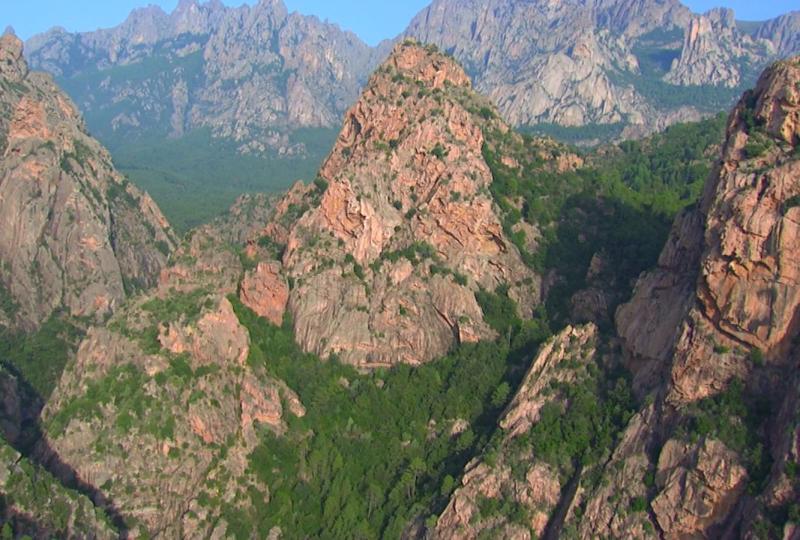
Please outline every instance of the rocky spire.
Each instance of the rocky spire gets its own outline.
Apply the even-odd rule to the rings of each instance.
[[[446,353],[454,343],[493,337],[474,295],[479,288],[492,290],[505,283],[526,316],[539,300],[538,279],[523,263],[517,249],[505,236],[488,190],[493,176],[482,155],[484,129],[509,130],[495,114],[479,115],[478,110],[493,111],[490,103],[472,92],[469,77],[452,58],[411,41],[398,45],[369,82],[360,99],[345,116],[344,125],[332,153],[321,169],[318,185],[297,202],[313,207],[278,241],[287,243],[282,271],[295,285],[289,300],[297,337],[304,349],[326,356],[337,353],[344,361],[368,368],[402,363],[419,364]],[[268,231],[281,230],[277,221]],[[288,198],[299,196],[295,189]]]

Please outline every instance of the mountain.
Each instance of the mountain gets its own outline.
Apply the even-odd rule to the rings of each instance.
[[[463,67],[437,47],[407,40],[396,45],[346,114],[334,147],[312,183],[297,182],[284,196],[241,196],[227,214],[185,236],[148,287],[115,303],[110,318],[74,319],[82,331],[72,336],[63,317],[50,317],[33,336],[0,336],[0,354],[38,358],[33,368],[0,367],[0,489],[5,534],[98,536],[207,538],[356,537],[450,538],[507,537],[792,537],[800,520],[798,476],[798,405],[796,240],[800,191],[800,58],[775,63],[739,102],[727,122],[721,116],[580,154],[561,142],[512,131],[489,100],[476,93]],[[0,64],[18,82],[48,78],[26,73],[18,40],[4,38],[10,62]],[[99,158],[68,157],[69,177],[100,168]],[[38,400],[30,395],[54,371],[56,380]],[[59,96],[51,84],[35,97]],[[76,352],[51,361],[73,342]]]
[[[175,236],[153,200],[124,179],[113,167],[110,154],[97,142],[89,136],[75,106],[54,84],[48,75],[30,72],[22,56],[22,43],[14,36],[4,36],[0,41],[0,111],[0,212],[3,224],[0,234],[0,263],[3,269],[0,285],[3,299],[0,321],[4,326],[29,330],[38,329],[51,316],[62,311],[73,317],[101,320],[115,311],[130,293],[154,284],[175,244]]]
[[[745,94],[730,117],[725,143],[700,203],[680,214],[655,269],[639,278],[632,300],[617,311],[616,326],[620,341],[600,335],[594,325],[567,328],[542,348],[499,423],[500,429],[480,459],[467,465],[461,485],[435,523],[434,538],[475,538],[488,531],[506,538],[569,535],[582,538],[719,537],[793,537],[797,534],[800,488],[797,477],[799,383],[796,314],[800,291],[795,271],[800,159],[800,57],[774,64],[761,77],[755,89]],[[630,370],[639,404],[637,413],[623,379],[606,378],[623,364]],[[615,436],[613,426],[626,426]],[[599,375],[594,365],[606,366]]]
[[[373,49],[335,26],[288,11],[281,0],[261,0],[255,5],[229,9],[217,1],[182,0],[170,15],[155,6],[134,11],[124,23],[112,29],[73,34],[57,28],[28,40],[27,53],[32,67],[50,72],[80,107],[92,132],[111,150],[117,166],[155,197],[177,229],[183,232],[226,210],[241,193],[282,190],[299,178],[312,179],[334,142],[341,117],[356,100],[371,72],[405,36],[436,45],[458,58],[479,91],[488,95],[511,125],[533,129],[573,141],[598,142],[608,139],[640,137],[674,124],[727,110],[771,60],[797,52],[797,13],[758,24],[736,22],[731,10],[715,10],[699,16],[675,0],[615,0],[548,2],[437,0],[416,17],[401,37]]]
[[[757,75],[773,58],[799,52],[792,28],[796,25],[796,13],[762,24],[752,36],[738,28],[732,10],[718,9],[698,16],[676,0],[533,1],[493,0],[486,2],[466,0],[436,0],[413,20],[404,35],[437,45],[460,60],[476,83],[476,88],[495,102],[504,116],[515,126],[536,126],[553,133],[594,140],[622,135],[624,139],[663,129],[667,125],[726,109],[742,91],[754,82]],[[596,125],[593,130],[573,129]],[[574,128],[569,130],[555,129],[551,126]]]
[[[287,304],[302,348],[325,357],[335,353],[342,361],[372,368],[402,362],[417,364],[445,354],[454,344],[477,341],[494,335],[475,298],[475,291],[503,288],[529,318],[539,301],[539,278],[526,267],[515,245],[507,238],[488,189],[493,176],[483,157],[484,131],[510,132],[489,103],[472,92],[469,79],[455,61],[410,42],[398,45],[368,83],[361,98],[345,116],[344,127],[315,184],[302,193],[291,192],[282,208],[311,208],[285,232],[277,223],[267,227],[265,239],[283,245],[282,269],[258,268],[259,278],[285,290],[278,297]]]
[[[198,225],[198,212],[204,221],[227,208],[241,192],[279,191],[301,176],[312,177],[332,143],[343,112],[356,100],[359,90],[374,66],[373,51],[354,35],[314,18],[288,12],[281,0],[260,0],[256,5],[228,8],[218,1],[182,0],[170,15],[155,6],[134,10],[124,23],[112,29],[73,35],[59,28],[28,40],[27,49],[31,67],[52,73],[80,107],[93,133],[109,146],[122,169],[158,197],[159,201],[183,230]],[[202,183],[203,193],[198,197],[192,187]]]

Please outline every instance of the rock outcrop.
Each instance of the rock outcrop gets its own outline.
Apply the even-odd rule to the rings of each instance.
[[[198,230],[175,252],[173,265],[164,270],[157,288],[126,303],[105,327],[92,328],[67,367],[42,416],[44,438],[36,454],[60,475],[97,489],[96,503],[102,507],[112,500],[133,536],[156,535],[189,538],[225,537],[235,524],[221,513],[231,505],[244,512],[252,508],[252,495],[269,502],[269,489],[248,470],[249,457],[267,430],[279,435],[286,430],[286,415],[302,416],[306,413],[298,397],[283,382],[267,376],[262,365],[250,362],[251,344],[249,332],[240,322],[228,296],[235,295],[245,272],[237,249],[230,243],[232,231],[241,230],[252,213],[248,201],[242,200],[230,216]]]
[[[723,90],[727,87],[741,89],[752,83],[756,74],[778,55],[799,52],[790,31],[792,19],[766,23],[754,38],[738,29],[731,10],[715,10],[702,15],[694,14],[678,1],[622,0],[546,2],[436,0],[413,20],[404,35],[435,44],[454,55],[475,79],[477,89],[489,96],[513,125],[554,124],[573,127],[598,124],[626,126],[626,136],[641,136],[676,122],[695,119],[702,113],[709,112],[704,101],[716,102],[714,87],[723,103],[733,101],[735,94]],[[686,89],[693,86],[707,87],[706,99],[698,100]],[[668,92],[672,97],[668,106],[662,96]]]
[[[101,319],[120,307],[128,292],[153,285],[175,244],[175,238],[162,214],[149,196],[139,191],[114,170],[109,154],[88,135],[74,105],[53,83],[49,76],[30,72],[22,56],[22,42],[9,35],[0,38],[0,211],[3,220],[0,229],[0,284],[10,297],[13,313],[5,313],[12,325],[29,330],[36,328],[55,311],[64,310],[71,316]]]
[[[499,286],[509,285],[509,295],[518,303],[524,315],[530,316],[539,299],[539,279],[525,266],[516,247],[507,239],[488,188],[493,176],[482,155],[485,129],[509,130],[494,114],[489,104],[472,92],[469,78],[452,59],[409,41],[397,47],[369,83],[360,101],[347,113],[339,139],[312,189],[295,188],[278,207],[278,215],[263,231],[273,244],[284,244],[282,273],[292,285],[288,303],[298,341],[304,349],[325,356],[335,354],[346,362],[368,369],[400,363],[419,364],[444,354],[455,344],[493,337],[474,295],[480,288],[493,291]],[[252,283],[263,289],[265,310],[277,317],[283,305],[283,280],[273,267],[261,267],[262,284],[247,280],[247,297],[253,297]]]
[[[516,395],[501,419],[498,440],[485,454],[468,465],[459,488],[453,494],[447,507],[439,518],[432,536],[438,539],[477,539],[489,534],[497,538],[529,539],[542,537],[554,511],[561,500],[565,483],[556,467],[531,450],[530,443],[525,437],[540,420],[542,408],[548,404],[556,404],[565,408],[569,406],[567,398],[556,389],[563,385],[574,385],[589,377],[588,366],[595,361],[598,335],[597,327],[590,325],[576,328],[569,327],[541,347]],[[494,504],[506,508],[519,508],[514,512],[486,512]]]

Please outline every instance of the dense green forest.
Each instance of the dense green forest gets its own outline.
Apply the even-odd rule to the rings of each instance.
[[[295,157],[280,157],[271,151],[263,155],[241,155],[234,141],[213,138],[208,128],[194,131],[179,139],[158,138],[133,141],[103,140],[112,152],[115,166],[154,198],[177,232],[184,233],[207,222],[226,211],[241,194],[248,193],[275,193],[285,190],[295,181],[312,179],[333,145],[336,135],[336,130],[319,128],[294,130],[289,136],[290,144],[303,144],[307,154]]]
[[[546,168],[547,162],[536,153],[540,143],[535,137],[525,136],[521,142],[512,135],[488,134],[484,155],[495,177],[491,189],[504,214],[506,232],[515,242],[529,262],[542,273],[555,271],[561,278],[548,296],[548,310],[557,321],[564,322],[568,317],[568,303],[573,293],[587,286],[586,274],[593,257],[597,254],[614,263],[603,278],[621,302],[629,297],[633,282],[643,271],[654,266],[677,213],[697,201],[711,169],[712,157],[723,140],[726,115],[720,114],[703,122],[676,125],[643,141],[628,141],[612,146],[605,146],[583,154],[584,166],[570,172],[556,172]],[[538,227],[542,236],[536,253],[527,253],[525,235],[513,227],[523,220]],[[518,170],[503,166],[500,158],[505,155],[516,156],[522,165]],[[565,149],[552,151],[557,155]]]

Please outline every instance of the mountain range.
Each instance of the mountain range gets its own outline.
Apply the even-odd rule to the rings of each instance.
[[[732,10],[719,9],[696,15],[677,0],[620,0],[547,2],[437,0],[415,17],[401,36],[372,49],[352,34],[308,16],[288,12],[282,0],[261,0],[255,5],[230,8],[217,1],[182,0],[170,15],[155,7],[134,10],[125,22],[112,29],[73,34],[57,28],[27,40],[26,53],[32,68],[52,73],[85,115],[90,131],[112,150],[119,168],[154,195],[182,231],[228,207],[239,193],[287,188],[296,178],[311,178],[332,145],[341,116],[354,102],[367,79],[397,41],[409,37],[438,46],[461,62],[478,90],[489,97],[513,126],[554,135],[565,140],[590,142],[643,136],[678,122],[696,120],[727,109],[770,61],[799,52],[800,13],[796,12],[759,24],[737,22]]]
[[[644,137],[582,149],[510,124],[499,97],[480,93],[479,64],[456,60],[458,53],[408,36],[386,45],[371,73],[357,87],[326,155],[312,178],[278,194],[242,194],[225,213],[179,236],[151,197],[115,167],[116,156],[90,134],[76,104],[49,74],[30,70],[20,39],[0,37],[0,440],[0,535],[4,538],[510,538],[797,538],[800,533],[800,328],[797,317],[800,306],[800,55],[771,62],[726,113],[677,124]],[[695,17],[673,2],[586,0],[565,11],[563,2],[457,5],[480,11],[479,24],[465,15],[470,34],[508,36],[503,54],[484,64],[485,73],[509,72],[519,36],[548,19],[591,20],[612,29],[620,44],[658,31],[640,9],[666,24],[687,15],[687,44],[664,77],[729,81],[731,92],[746,81],[746,64],[705,70],[706,61],[727,48],[706,48],[747,28],[748,40],[772,51],[797,45],[790,17],[761,25],[730,24],[723,11]],[[278,1],[234,9],[183,1],[170,17],[155,9],[138,12],[140,47],[110,33],[74,37],[69,49],[49,48],[50,59],[98,41],[131,61],[107,70],[145,65],[159,49],[181,77],[180,48],[199,45],[192,33],[181,30],[166,44],[151,36],[209,24],[248,25],[255,41],[276,25],[275,39],[309,19],[287,14]],[[325,116],[315,104],[303,104],[292,121],[282,93],[266,108],[240,114],[252,138],[270,145],[271,113],[286,107],[285,130],[301,117],[312,123]],[[302,55],[301,70],[330,68],[299,40],[284,46],[280,62]],[[234,47],[213,49],[211,36],[198,59],[216,50],[257,80],[269,80]],[[415,22],[433,28],[450,3],[436,3]],[[158,110],[156,94],[140,94],[141,115]],[[132,90],[150,92],[154,78],[126,79]],[[244,77],[228,83],[227,94],[252,86]]]

